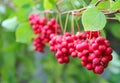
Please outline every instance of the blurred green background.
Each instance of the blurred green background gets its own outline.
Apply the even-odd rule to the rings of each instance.
[[[36,52],[33,50],[32,41],[31,41],[33,37],[34,36],[31,28],[28,23],[28,15],[32,12],[37,13],[35,12],[43,11],[43,10],[51,8],[56,11],[57,10],[55,6],[55,4],[56,0],[0,0],[0,83],[120,83],[120,34],[120,22],[119,20],[115,21],[109,20],[111,21],[108,21],[106,26],[103,32],[105,37],[111,42],[111,45],[114,51],[113,54],[113,59],[109,64],[108,68],[106,68],[104,73],[101,75],[96,75],[92,72],[87,70],[83,67],[81,66],[80,61],[79,59],[72,59],[71,57],[71,60],[69,64],[58,64],[57,60],[55,59],[54,54],[49,51],[48,45],[45,49],[45,53],[43,54]],[[94,3],[98,0],[64,0],[64,2],[60,4],[62,10],[64,11],[74,9],[78,9]],[[110,5],[111,4],[109,2],[113,3],[112,0],[108,0],[107,0],[102,3],[104,4],[99,5],[98,8],[103,9],[108,9]],[[116,14],[116,18],[117,16],[120,20],[120,14]],[[48,15],[51,17],[55,17],[57,15]],[[65,19],[64,15],[63,17],[62,16],[63,20]],[[75,19],[80,19],[80,16]],[[82,28],[80,21],[79,24]],[[63,10],[62,6],[64,6]],[[70,24],[69,22],[68,25]]]

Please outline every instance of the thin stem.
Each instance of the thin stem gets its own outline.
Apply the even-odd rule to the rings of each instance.
[[[65,34],[67,27],[69,14],[67,14],[66,20],[65,24],[64,33]]]
[[[83,11],[87,9],[88,8],[80,8],[82,9],[74,10],[67,11],[60,13],[63,14],[76,14]]]
[[[111,18],[107,18],[107,20],[118,20],[118,19],[113,17]]]
[[[44,10],[44,11],[40,11],[38,10],[39,12],[38,12],[39,14],[46,14],[46,13],[53,14],[57,12],[52,11],[52,10]],[[34,9],[35,10],[35,9]],[[36,10],[37,10],[37,9]]]
[[[45,15],[47,19],[48,22],[49,20],[49,13],[46,13]]]
[[[90,35],[89,39],[91,39],[92,35],[92,32],[90,30]]]
[[[96,6],[101,2],[104,0],[99,0],[95,3],[95,7]]]
[[[72,13],[71,22],[71,32],[74,36],[74,17]]]
[[[116,9],[118,10],[112,12],[108,11],[107,11],[103,14],[108,15],[119,13],[120,13],[120,9]]]
[[[64,31],[62,22],[61,15],[59,15],[59,19],[61,27],[62,33]]]
[[[77,20],[75,20],[77,27],[79,33],[80,31],[80,27]]]
[[[58,23],[58,15],[56,15],[56,26]],[[55,33],[57,36],[57,27],[55,27]]]

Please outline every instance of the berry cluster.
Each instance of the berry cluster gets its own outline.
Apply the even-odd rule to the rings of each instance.
[[[45,44],[44,43],[42,38],[40,37],[42,36],[37,36],[39,37],[34,38],[33,45],[34,45],[34,49],[39,52],[44,53]]]
[[[54,52],[55,54],[55,56],[60,64],[64,63],[68,63],[69,61],[69,55],[71,55],[72,53],[73,57],[76,57],[77,55],[73,53],[75,53],[74,50],[75,52],[74,46],[74,42],[73,44],[74,40],[74,36],[73,36],[68,32],[66,32],[63,36],[59,35],[61,36],[56,36],[52,37],[52,38],[49,43],[50,45],[50,50]]]
[[[49,42],[50,40],[50,35],[52,34],[56,34],[60,33],[60,26],[61,25],[57,24],[56,18],[53,18],[50,20],[48,22],[46,18],[41,18],[37,15],[33,14],[30,14],[28,18],[29,18],[29,22],[32,27],[32,28],[34,32],[34,34],[35,34],[39,35],[34,39],[34,44],[35,50],[40,52],[44,53],[45,44]]]
[[[40,34],[42,29],[45,25],[47,21],[47,19],[45,18],[41,18],[37,15],[33,14],[30,14],[28,18],[29,20],[29,24],[31,25],[34,32],[34,34]]]
[[[37,37],[35,38],[33,43],[36,51],[38,51],[44,53],[45,44],[48,43],[50,44],[50,50],[55,53],[55,56],[58,61],[58,63],[62,64],[65,63],[69,63],[69,58],[70,56],[74,58],[78,57],[79,58],[80,58],[82,65],[86,67],[86,69],[91,70],[95,73],[98,74],[99,74],[103,73],[104,69],[108,66],[108,64],[112,59],[112,48],[111,48],[108,40],[100,36],[100,31],[92,31],[78,32],[78,33],[74,35],[68,32],[66,32],[62,35],[60,35],[60,26],[57,22],[56,18],[53,18],[50,20],[48,22],[46,18],[41,18],[37,15],[33,14],[30,14],[29,18],[29,22],[32,27],[34,34],[37,34]]]
[[[112,49],[109,44],[109,41],[104,38],[100,36],[99,37],[100,33],[99,31],[93,32],[85,31],[87,32],[84,32],[80,33],[80,32],[75,35],[72,35],[68,32],[66,32],[63,36],[59,35],[61,36],[52,35],[51,38],[50,43],[49,41],[50,46],[50,50],[54,52],[55,54],[55,56],[60,64],[64,63],[68,63],[69,61],[69,56],[72,56],[73,58],[77,57],[81,59],[81,61],[82,65],[86,67],[89,70],[93,70],[94,73],[99,74],[103,73],[104,69],[105,68],[106,68],[110,60],[111,62],[112,58],[112,54],[111,56],[112,50]]]
[[[98,38],[94,38],[89,41],[88,40],[84,42],[79,43],[76,45],[76,49],[78,52],[78,56],[81,60],[82,61],[82,65],[84,66],[89,70],[93,70],[94,73],[99,74],[103,73],[104,69],[105,68],[106,68],[110,60],[111,62],[112,58],[112,54],[111,56],[112,50],[112,49],[109,45],[108,39],[107,41],[105,38],[101,37],[96,37]]]

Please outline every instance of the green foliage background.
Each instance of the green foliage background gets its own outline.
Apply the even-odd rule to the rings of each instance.
[[[58,64],[56,58],[55,60],[54,54],[49,51],[49,47],[47,45],[46,49],[46,53],[44,54],[39,53],[34,51],[33,48],[32,43],[32,39],[34,36],[32,29],[29,24],[28,21],[28,16],[31,12],[35,13],[39,13],[41,11],[51,9],[57,12],[55,5],[56,0],[1,0],[0,3],[0,83],[97,83],[120,83],[119,78],[120,80],[120,59],[119,61],[120,47],[120,35],[119,37],[120,29],[120,13],[116,14],[110,17],[114,17],[118,20],[116,21],[106,21],[99,20],[99,17],[95,19],[95,22],[97,19],[97,25],[93,25],[98,27],[97,30],[102,30],[103,36],[107,38],[111,41],[111,45],[115,51],[113,53],[113,59],[110,63],[109,66],[102,75],[96,75],[92,73],[94,72],[88,71],[83,67],[81,66],[80,61],[79,59],[72,59],[71,57],[71,60],[69,64],[62,65]],[[62,11],[65,11],[73,9],[78,9],[83,7],[87,7],[89,5],[93,5],[98,0],[64,0],[60,5]],[[92,11],[87,9],[86,13],[83,13],[83,25],[82,25],[81,21],[81,17],[74,17],[74,19],[78,21],[81,28],[83,31],[83,27],[88,30],[96,30],[96,28],[88,28],[91,27],[91,22],[86,20],[92,20],[92,17],[96,16],[96,9]],[[98,10],[108,10],[115,11],[115,10],[120,8],[120,0],[104,0],[104,1],[100,3],[97,7],[97,14],[102,14]],[[63,26],[65,22],[64,21],[67,15],[62,15],[62,20]],[[68,20],[68,25],[67,30],[70,31],[70,20],[69,22]],[[56,17],[56,15],[48,15],[51,17]],[[105,19],[104,18],[103,13],[101,18]],[[85,17],[86,14],[91,16]],[[105,28],[104,29],[104,24],[106,24]],[[66,8],[62,8],[63,5]],[[72,18],[70,17],[69,16],[69,20]],[[94,23],[93,19],[92,23]],[[76,27],[75,30],[77,31]]]

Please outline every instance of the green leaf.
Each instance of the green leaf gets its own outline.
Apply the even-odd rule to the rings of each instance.
[[[119,21],[120,23],[120,13],[114,15],[116,16],[116,17]]]
[[[82,23],[84,27],[85,31],[86,30],[94,31],[101,30],[105,27],[106,23],[106,19],[104,14],[102,12],[98,11],[99,10],[95,7],[91,7],[93,8],[89,8],[83,12],[82,19]]]
[[[16,10],[15,14],[20,22],[27,22],[28,20],[28,16],[32,9],[30,7],[28,8],[20,8],[17,12]]]
[[[47,11],[48,10],[53,8],[53,5],[55,5],[56,0],[44,0],[44,7]]]
[[[108,28],[109,26],[110,30],[115,37],[119,39],[120,39],[120,34],[119,36],[120,32],[120,23],[118,22],[111,22],[113,23],[109,23]]]
[[[113,10],[115,10],[120,9],[120,1],[115,1],[117,2],[114,2],[110,9]]]
[[[105,30],[102,30],[101,33],[102,37],[106,38],[106,34]]]
[[[102,10],[107,9],[111,8],[110,7],[110,1],[106,0],[107,1],[104,0],[98,4],[97,7],[97,8]],[[90,4],[90,5],[94,5],[98,0],[92,0]]]
[[[16,16],[12,17],[14,18],[9,18],[3,21],[2,23],[2,27],[8,30],[9,31],[15,31],[16,28],[18,24],[18,21]]]
[[[104,9],[109,9],[110,7],[110,2],[108,1],[102,1],[104,2],[100,2],[97,7],[99,9],[106,10]]]
[[[19,26],[16,31],[16,41],[18,42],[25,43],[29,43],[33,37],[34,36],[33,33],[32,29],[28,23],[24,23],[20,25]]]
[[[13,0],[14,4],[18,7],[22,7],[26,5],[27,3],[27,5],[31,5],[35,3],[35,1],[33,0]]]

